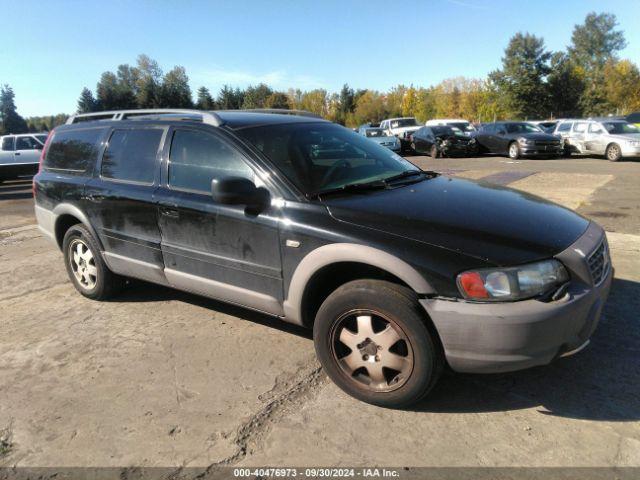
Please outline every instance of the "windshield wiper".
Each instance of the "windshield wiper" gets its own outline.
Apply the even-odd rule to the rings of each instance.
[[[437,175],[435,172],[418,170],[407,170],[395,175],[382,180],[387,184],[394,181],[399,180],[406,178],[418,176],[428,176],[431,178]]]
[[[375,182],[357,183],[352,183],[344,185],[340,187],[322,190],[309,194],[309,198],[315,198],[326,195],[331,194],[347,192],[352,192],[372,190],[381,189],[387,188],[387,183],[384,181],[373,181]]]

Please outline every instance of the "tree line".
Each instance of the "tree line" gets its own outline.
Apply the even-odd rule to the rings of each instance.
[[[82,90],[77,105],[78,113],[137,108],[194,108],[203,110],[224,109],[275,108],[308,110],[340,124],[351,126],[395,116],[415,116],[421,121],[441,117],[462,117],[478,123],[503,119],[537,119],[619,114],[640,110],[640,71],[637,64],[617,56],[627,43],[614,14],[589,13],[583,23],[574,26],[570,44],[565,52],[552,52],[546,48],[543,38],[524,32],[515,33],[505,49],[501,67],[482,79],[461,77],[451,78],[429,87],[398,85],[385,92],[368,89],[355,90],[346,83],[339,92],[331,93],[324,89],[278,91],[263,83],[243,89],[226,85],[214,96],[206,86],[198,88],[194,100],[185,67],[177,66],[164,73],[156,61],[145,55],[139,55],[134,66],[126,64],[118,66],[115,72],[107,71],[102,74],[93,91],[86,87]],[[0,91],[0,132],[39,131],[48,130],[65,121],[65,114],[24,119],[17,114],[13,90],[6,84]]]

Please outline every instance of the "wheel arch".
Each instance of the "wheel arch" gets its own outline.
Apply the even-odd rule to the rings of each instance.
[[[98,244],[101,250],[103,250],[102,244],[95,230],[91,225],[86,215],[76,206],[69,204],[60,204],[54,208],[53,212],[56,217],[54,227],[54,237],[59,248],[62,249],[62,245],[64,236],[69,228],[74,225],[79,223],[86,227],[93,236]]]
[[[378,249],[364,245],[344,243],[337,243],[320,247],[307,254],[299,264],[293,274],[284,305],[285,319],[293,323],[309,326],[313,323],[317,309],[327,296],[338,287],[352,280],[364,278],[386,280],[406,286],[419,295],[436,293],[425,278],[410,265],[400,258]]]

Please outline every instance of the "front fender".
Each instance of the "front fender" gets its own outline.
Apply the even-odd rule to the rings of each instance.
[[[436,292],[422,275],[410,265],[399,258],[384,251],[364,245],[347,243],[335,243],[320,247],[307,254],[298,265],[294,272],[289,286],[287,298],[283,304],[286,321],[302,325],[302,301],[307,284],[314,274],[324,267],[332,264],[344,262],[356,262],[379,268],[399,278],[419,294],[432,294]]]

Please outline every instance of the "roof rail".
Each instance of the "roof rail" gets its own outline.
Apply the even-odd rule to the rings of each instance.
[[[203,123],[209,124],[215,126],[221,126],[224,122],[215,112],[190,109],[134,109],[130,110],[124,110],[106,111],[78,114],[74,114],[67,119],[66,124],[72,124],[87,121],[115,121],[124,120],[134,117],[169,114],[187,114],[200,116]]]
[[[246,112],[263,113],[301,116],[317,118],[322,118],[321,115],[311,112],[303,110],[290,109],[268,108],[258,108],[256,109],[244,109],[239,111]]]

